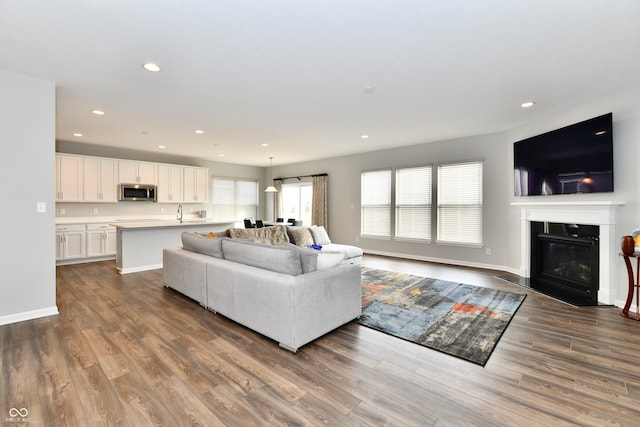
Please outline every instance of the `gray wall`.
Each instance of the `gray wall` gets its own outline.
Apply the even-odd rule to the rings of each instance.
[[[0,138],[3,154],[0,159],[0,182],[4,183],[2,208],[0,212],[0,228],[4,250],[0,262],[2,277],[0,281],[0,325],[49,315],[57,313],[55,271],[55,185],[54,181],[55,171],[55,83],[0,70]],[[36,213],[37,202],[45,202],[46,212]]]
[[[506,133],[500,133],[425,144],[284,166],[274,167],[274,176],[291,176],[321,173],[329,173],[329,234],[334,242],[359,245],[369,252],[383,254],[493,268],[505,266],[508,258],[508,240],[504,229],[509,217],[508,196],[511,184],[509,180],[510,172],[505,168],[508,158]],[[484,248],[416,243],[365,238],[360,237],[360,173],[364,170],[388,167],[399,167],[442,162],[475,159],[484,160]],[[491,249],[491,255],[487,254],[486,248]]]

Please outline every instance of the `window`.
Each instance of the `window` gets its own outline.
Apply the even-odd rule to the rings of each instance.
[[[431,240],[432,181],[432,166],[422,166],[421,167],[405,168],[396,170],[395,175],[395,238]]]
[[[213,217],[223,221],[240,221],[245,218],[256,218],[258,214],[258,182],[256,181],[227,179],[223,178],[213,178],[212,183],[212,193]]]
[[[438,166],[437,199],[437,241],[474,245],[482,245],[482,240],[483,180],[483,161],[474,161],[465,163],[443,164]]]
[[[286,184],[282,184],[282,213],[285,219],[292,218],[302,220],[304,225],[311,225],[313,188],[311,182],[302,182],[304,183]]]
[[[390,237],[391,229],[391,169],[386,170],[370,171],[361,173],[361,235],[384,237]]]

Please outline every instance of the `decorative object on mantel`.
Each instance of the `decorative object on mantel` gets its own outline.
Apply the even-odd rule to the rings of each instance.
[[[633,236],[629,235],[628,236],[624,236],[622,237],[621,246],[622,253],[627,256],[633,254],[635,250],[635,241]]]
[[[447,281],[364,267],[362,271],[362,290],[363,312],[357,323],[414,343],[484,366],[526,295]]]
[[[634,240],[634,253],[640,253],[640,228],[636,228],[631,234]]]

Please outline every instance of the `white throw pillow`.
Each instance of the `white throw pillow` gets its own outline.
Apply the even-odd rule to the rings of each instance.
[[[323,226],[316,226],[314,225],[309,228],[313,237],[315,244],[320,245],[330,244],[331,241],[326,230]]]
[[[335,266],[341,263],[344,258],[344,253],[340,252],[321,251],[318,253],[317,264],[317,270],[327,269]]]

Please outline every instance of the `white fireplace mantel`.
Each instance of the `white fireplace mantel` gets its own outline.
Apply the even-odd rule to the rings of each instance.
[[[606,304],[613,304],[613,296],[611,290],[611,285],[615,280],[614,274],[615,256],[618,242],[614,239],[616,219],[615,210],[626,203],[615,201],[579,201],[543,202],[528,201],[524,202],[514,202],[510,205],[521,208],[521,253],[520,276],[530,278],[531,240],[531,222],[549,222],[590,225],[598,225],[600,230],[599,245],[599,281],[598,302]]]

